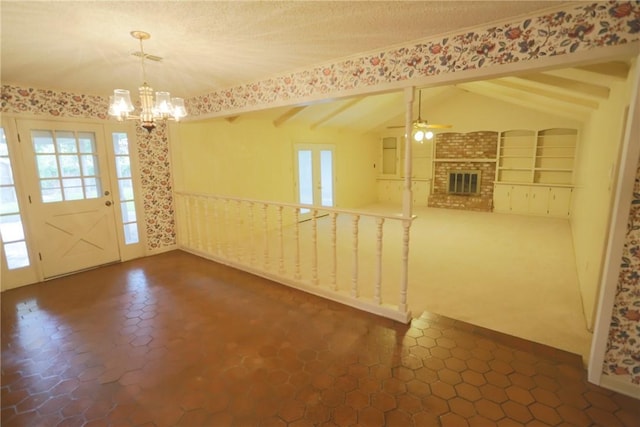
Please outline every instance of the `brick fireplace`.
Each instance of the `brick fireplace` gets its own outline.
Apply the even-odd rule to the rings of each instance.
[[[493,189],[496,170],[496,163],[499,132],[480,131],[467,133],[447,133],[437,134],[435,142],[434,177],[432,193],[429,198],[428,206],[434,207],[449,208],[488,212],[492,211]]]

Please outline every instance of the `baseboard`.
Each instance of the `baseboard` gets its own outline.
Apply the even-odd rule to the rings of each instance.
[[[603,374],[600,379],[600,386],[615,392],[629,396],[636,399],[640,399],[640,386],[630,383],[627,376],[615,376],[611,375]]]

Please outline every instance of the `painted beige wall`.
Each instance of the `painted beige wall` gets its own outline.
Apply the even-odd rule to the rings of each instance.
[[[607,235],[613,194],[615,189],[620,147],[623,135],[626,111],[630,98],[634,72],[630,71],[628,80],[614,84],[608,100],[601,103],[599,109],[592,113],[590,121],[584,125],[581,137],[576,167],[575,186],[573,197],[571,222],[577,268],[587,327],[591,330],[593,325]]]
[[[378,139],[374,136],[325,129],[311,130],[307,127],[291,125],[276,127],[269,120],[240,119],[231,124],[221,119],[197,123],[183,123],[172,130],[172,152],[176,189],[187,191],[283,202],[296,202],[295,182],[294,145],[299,143],[310,144],[335,144],[336,206],[346,208],[355,208],[375,202],[377,196],[375,186]]]

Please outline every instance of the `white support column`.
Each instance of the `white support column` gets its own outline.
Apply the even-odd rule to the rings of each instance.
[[[382,272],[382,261],[383,239],[383,227],[385,219],[383,218],[377,218],[376,221],[376,270],[374,294],[374,301],[378,304],[382,304],[381,294]]]
[[[353,236],[352,245],[353,255],[352,278],[352,282],[351,295],[354,299],[359,297],[358,286],[358,234],[359,232],[358,227],[359,215],[353,215],[352,222],[352,238]]]
[[[409,87],[405,89],[406,116],[405,119],[405,139],[404,162],[403,210],[403,218],[411,218],[412,214],[412,206],[413,202],[411,185],[412,183],[412,141],[413,117],[414,87]]]

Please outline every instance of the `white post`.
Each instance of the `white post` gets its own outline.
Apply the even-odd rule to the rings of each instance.
[[[412,181],[412,144],[413,118],[412,114],[413,110],[414,92],[414,87],[409,87],[405,89],[406,114],[405,121],[405,136],[404,177],[403,200],[403,218],[411,218],[412,214],[412,191],[411,187]]]
[[[400,302],[398,308],[401,313],[407,313],[408,309],[407,302],[408,274],[410,228],[412,223],[412,218],[402,220],[403,231],[402,254],[402,271],[400,287]]]

